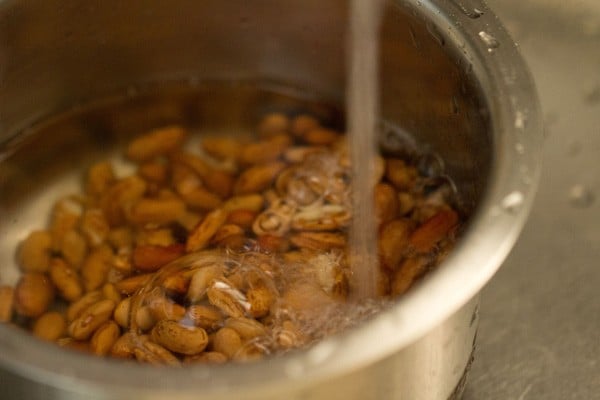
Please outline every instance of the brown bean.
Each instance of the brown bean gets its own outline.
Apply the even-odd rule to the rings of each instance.
[[[267,189],[276,177],[278,173],[282,171],[285,168],[286,164],[282,162],[270,162],[272,163],[261,164],[251,167],[243,171],[238,178],[233,189],[235,194],[239,195],[255,193],[259,193]]]
[[[228,212],[223,209],[219,208],[206,215],[206,216],[200,225],[199,225],[189,234],[186,245],[186,251],[191,252],[201,250],[207,246],[210,240],[220,227],[221,227],[226,220]]]
[[[320,127],[320,122],[314,117],[310,115],[304,114],[300,114],[293,119],[291,125],[291,131],[294,136],[299,137],[303,137],[307,131]]]
[[[229,137],[215,136],[208,136],[203,139],[201,145],[203,150],[208,154],[220,160],[231,159],[237,159],[238,155],[241,150],[242,146],[241,142],[237,139]]]
[[[245,230],[249,230],[251,228],[254,221],[258,214],[258,213],[250,210],[244,209],[239,209],[230,212],[227,218],[226,223],[236,225],[240,227]]]
[[[247,194],[249,195],[236,196],[232,197],[226,201],[223,205],[223,209],[228,212],[232,212],[236,210],[249,210],[256,213],[260,212],[264,206],[265,200],[263,196],[259,194]]]
[[[115,322],[111,321],[107,321],[101,325],[100,325],[92,337],[90,341],[90,348],[92,352],[96,355],[100,356],[104,356],[108,354],[119,337],[120,335],[120,331],[119,327]]]
[[[178,321],[184,318],[186,314],[186,309],[182,306],[169,299],[164,296],[151,296],[147,301],[147,306],[153,318],[157,321],[165,319]]]
[[[152,224],[156,224],[161,225],[175,222],[185,213],[186,207],[185,203],[181,200],[176,198],[170,199],[156,199],[144,198],[135,203],[132,208],[129,216],[129,220],[134,223],[139,225]]]
[[[347,244],[345,236],[341,233],[323,232],[301,232],[290,236],[290,242],[299,248],[305,248],[311,250],[330,250],[336,248],[344,248]]]
[[[275,297],[272,291],[266,287],[260,286],[258,287],[251,288],[247,291],[246,296],[250,305],[250,313],[253,317],[257,318],[261,318],[269,314],[271,307],[275,301]]]
[[[258,126],[258,130],[259,136],[264,137],[270,137],[277,134],[288,131],[290,127],[290,120],[285,114],[277,112],[273,112],[266,115],[260,121]]]
[[[0,323],[5,322],[10,322],[12,318],[14,306],[14,289],[9,286],[0,286]]]
[[[122,297],[120,293],[116,287],[113,283],[107,283],[102,286],[102,293],[105,298],[112,300],[117,304],[122,300]]]
[[[268,140],[256,142],[243,146],[238,158],[241,165],[252,165],[265,163],[275,161],[281,157],[285,149],[291,144],[291,140],[285,136],[289,140]]]
[[[148,245],[136,246],[133,252],[132,257],[134,267],[139,270],[145,272],[151,272],[156,271],[165,265],[173,261],[182,256],[185,252],[185,246],[181,244],[173,244],[168,246],[158,246]]]
[[[60,296],[70,302],[74,302],[82,296],[83,292],[83,287],[76,271],[72,268],[63,260],[59,258],[53,258],[51,261],[49,274],[52,282],[57,289]]]
[[[200,353],[205,349],[208,343],[208,336],[205,330],[199,327],[191,327],[180,325],[177,321],[167,320],[160,320],[155,326],[152,331],[152,339],[157,343],[174,352],[187,355],[192,355]]]
[[[90,167],[87,173],[85,188],[86,193],[92,196],[98,196],[105,192],[114,181],[115,177],[112,166],[109,162],[99,162]]]
[[[169,170],[168,165],[162,162],[156,160],[156,161],[145,162],[139,166],[138,173],[140,176],[147,180],[155,183],[161,185],[166,183],[168,179],[169,175]]]
[[[127,278],[115,283],[115,286],[119,292],[125,295],[131,295],[143,286],[152,278],[153,274],[149,273],[137,275]]]
[[[223,317],[219,309],[213,306],[203,305],[193,305],[188,307],[186,315],[194,324],[195,326],[199,326],[208,331],[216,329],[223,321]]]
[[[411,247],[420,253],[426,253],[432,250],[436,245],[439,242],[447,236],[458,223],[459,218],[457,213],[451,209],[443,209],[437,213],[426,221],[415,230],[410,237],[409,241]]]
[[[385,175],[388,180],[399,190],[405,190],[411,188],[418,174],[414,167],[407,166],[403,160],[399,159],[395,159],[391,158],[386,160],[386,168]]]
[[[86,241],[82,234],[75,230],[70,230],[63,236],[60,251],[65,260],[76,269],[79,269],[87,255],[88,250]]]
[[[86,259],[81,269],[81,275],[84,288],[86,292],[90,292],[99,288],[106,282],[108,273],[112,265],[113,257],[112,249],[105,245],[94,250]]]
[[[240,227],[236,225],[232,224],[224,224],[216,232],[211,240],[211,243],[219,246],[226,242],[229,237],[236,236],[244,236],[244,230]]]
[[[80,340],[87,340],[96,330],[101,325],[110,319],[115,307],[115,303],[111,300],[105,299],[107,300],[102,300],[90,306],[77,318],[71,322],[68,328],[68,333],[73,339]]]
[[[134,352],[135,346],[133,334],[129,332],[126,332],[117,339],[113,345],[110,351],[110,355],[113,357],[126,359],[134,357]]]
[[[242,346],[242,341],[240,335],[232,328],[225,327],[220,329],[216,332],[212,346],[215,351],[225,354],[229,358],[233,358]]]
[[[143,197],[147,189],[147,183],[141,178],[135,175],[121,179],[113,184],[99,199],[99,205],[103,212],[103,214],[111,227],[116,227],[122,225],[125,221],[125,210],[128,210],[136,202]]]
[[[186,205],[192,209],[204,211],[208,211],[213,210],[221,205],[222,203],[221,197],[201,187],[197,187],[190,190],[184,191],[179,191],[182,198]]]
[[[326,128],[320,127],[316,127],[306,131],[303,136],[304,141],[312,145],[330,145],[339,139],[340,133],[334,130]]]
[[[382,266],[391,270],[395,270],[398,266],[402,258],[405,254],[408,246],[408,242],[412,227],[410,220],[404,219],[396,219],[385,224],[381,229],[379,237],[379,253]]]
[[[67,323],[65,317],[60,313],[52,311],[44,314],[36,320],[33,326],[32,331],[35,336],[41,339],[49,341],[56,341],[66,333]]]
[[[21,276],[15,290],[15,310],[21,315],[34,318],[41,316],[47,310],[54,298],[54,288],[48,277],[44,274],[36,272],[27,272]]]
[[[407,258],[395,272],[392,278],[391,285],[391,294],[395,296],[403,294],[411,287],[415,280],[423,274],[427,270],[429,263],[426,257],[418,257],[414,258]]]
[[[130,143],[126,152],[128,158],[137,162],[146,161],[158,156],[167,154],[172,152],[179,148],[183,143],[187,135],[186,130],[179,126],[170,126],[153,130],[139,137]]]
[[[388,222],[396,218],[399,209],[398,198],[395,190],[390,184],[380,183],[375,186],[375,208],[377,220],[381,224]]]
[[[142,346],[135,348],[134,353],[137,360],[155,365],[160,365],[179,366],[180,362],[178,358],[174,356],[171,352],[162,346],[147,339],[142,339]]]
[[[24,241],[20,245],[18,249],[17,258],[20,266],[23,271],[30,272],[45,272],[48,270],[50,262],[52,245],[52,237],[50,233],[46,231],[35,231],[30,233]]]
[[[51,217],[50,230],[52,238],[52,249],[58,251],[59,251],[63,240],[63,236],[68,232],[77,228],[83,211],[83,207],[80,200],[73,197],[67,197],[58,201],[53,208]]]

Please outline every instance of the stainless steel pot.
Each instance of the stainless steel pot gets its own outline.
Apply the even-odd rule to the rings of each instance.
[[[355,399],[458,399],[472,355],[477,326],[477,294],[501,264],[516,239],[530,208],[539,172],[541,136],[540,116],[534,86],[515,46],[489,8],[479,0],[397,1],[386,4],[381,40],[382,117],[409,132],[421,143],[444,159],[446,171],[454,178],[470,218],[464,237],[447,261],[389,310],[356,329],[331,338],[309,350],[251,365],[230,365],[220,368],[195,367],[169,370],[130,365],[74,354],[38,341],[9,326],[0,326],[0,387],[10,398],[47,399],[192,399],[204,398],[291,399],[335,398]],[[42,138],[47,147],[29,145],[31,151],[22,151],[29,141],[27,127],[36,121],[95,98],[103,97],[148,83],[181,80],[191,83],[216,80],[278,82],[307,89],[328,101],[343,102],[345,76],[344,35],[347,19],[347,2],[340,0],[258,0],[254,1],[180,0],[159,2],[90,0],[1,0],[0,5],[0,140],[2,152],[0,174],[0,261],[0,281],[12,281],[17,274],[13,259],[14,246],[26,230],[40,225],[40,214],[21,214],[26,199],[13,196],[14,179],[25,180],[30,194],[42,186],[43,168],[32,178],[30,166],[68,158],[64,148],[52,144],[53,135]],[[29,154],[20,159],[14,154]]]

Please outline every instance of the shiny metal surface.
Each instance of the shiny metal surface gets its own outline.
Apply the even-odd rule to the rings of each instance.
[[[0,379],[20,383],[20,394],[29,398],[48,398],[47,388],[23,382],[40,382],[53,388],[54,398],[126,399],[134,396],[139,399],[236,398],[330,398],[337,393],[347,393],[347,398],[380,398],[383,393],[410,399],[445,399],[452,395],[469,361],[476,328],[476,294],[492,276],[516,240],[532,202],[539,170],[541,119],[532,83],[519,55],[492,13],[477,0],[467,2],[485,12],[477,18],[453,1],[419,1],[395,2],[387,8],[382,40],[382,108],[384,117],[401,126],[442,156],[465,201],[465,210],[473,212],[463,241],[446,263],[391,309],[356,330],[325,341],[310,350],[247,367],[238,365],[209,369],[200,367],[175,371],[131,366],[68,354],[0,325],[0,363],[11,372]],[[4,150],[53,137],[30,138],[12,135],[38,118],[76,105],[83,101],[150,82],[179,79],[195,82],[213,79],[277,81],[308,89],[328,100],[342,100],[344,89],[343,35],[346,2],[290,1],[282,9],[281,2],[207,1],[201,9],[192,0],[163,3],[124,2],[30,1],[0,1],[0,118]],[[3,206],[2,240],[4,261],[11,260],[13,246],[28,228],[16,211],[25,203],[7,201]],[[12,172],[20,173],[39,163],[49,150],[58,158],[69,152],[56,152],[56,147],[39,145],[33,156],[5,159],[8,173],[1,181],[6,194]],[[10,275],[11,262],[3,262],[2,275]],[[123,132],[111,132],[117,140]]]
[[[540,189],[530,218],[513,252],[482,294],[481,321],[476,354],[464,400],[588,400],[600,398],[600,302],[597,297],[600,286],[600,270],[598,261],[600,254],[600,178],[598,171],[600,147],[600,3],[596,0],[560,1],[552,0],[488,0],[519,45],[536,81],[545,118],[544,165]]]

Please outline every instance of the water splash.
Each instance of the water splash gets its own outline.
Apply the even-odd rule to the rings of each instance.
[[[572,206],[576,208],[588,208],[593,204],[595,200],[595,196],[593,192],[587,187],[581,184],[574,184],[569,191],[569,201]]]
[[[479,31],[478,35],[483,42],[484,42],[487,47],[488,52],[492,53],[493,52],[499,47],[500,47],[500,43],[499,42],[495,37],[488,33],[484,31]]]
[[[504,197],[501,204],[503,210],[510,213],[514,213],[517,212],[524,202],[524,198],[523,194],[519,191],[513,191]]]

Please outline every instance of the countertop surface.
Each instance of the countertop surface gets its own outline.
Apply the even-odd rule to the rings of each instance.
[[[521,49],[537,84],[545,120],[544,167],[541,184],[531,216],[517,244],[504,265],[482,294],[481,317],[477,349],[464,400],[543,400],[600,399],[600,240],[600,44],[600,0],[487,0],[490,6],[503,22]]]

